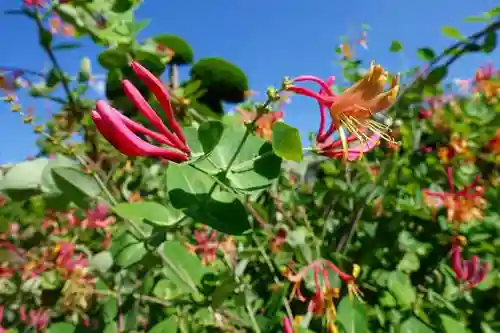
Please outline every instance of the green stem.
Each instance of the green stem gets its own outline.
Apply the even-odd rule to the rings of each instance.
[[[61,77],[62,86],[67,96],[67,98],[71,107],[71,111],[75,116],[78,115],[78,105],[73,96],[68,82],[64,76],[64,73],[51,47],[47,45],[42,44],[42,47],[47,54],[54,68],[58,73]],[[46,30],[43,25],[42,19],[39,14],[37,9],[35,11],[35,20],[39,33]]]

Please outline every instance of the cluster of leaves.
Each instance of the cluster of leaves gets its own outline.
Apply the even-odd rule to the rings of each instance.
[[[211,113],[194,112],[190,106],[195,100],[240,102],[247,87],[245,75],[236,69],[222,80],[219,75],[232,66],[219,59],[204,59],[192,66],[193,82],[169,88],[180,117],[190,114],[183,129],[193,157],[187,164],[167,164],[147,158],[125,159],[97,134],[88,114],[94,103],[85,97],[91,75],[87,59],[83,59],[81,72],[74,81],[58,65],[55,50],[66,48],[55,44],[38,9],[25,8],[20,12],[37,22],[41,44],[55,67],[47,74],[46,85],[33,94],[62,104],[61,110],[47,126],[34,126],[41,135],[41,157],[1,168],[0,177],[0,326],[19,333],[29,327],[50,332],[272,332],[285,331],[284,318],[292,318],[298,332],[320,332],[337,329],[342,332],[495,332],[500,330],[499,293],[500,238],[499,143],[500,110],[498,102],[479,84],[475,94],[454,95],[451,100],[442,101],[450,91],[442,82],[450,65],[472,52],[490,53],[496,46],[499,8],[480,17],[489,25],[467,39],[449,27],[442,31],[459,41],[439,55],[427,47],[417,50],[429,64],[429,70],[407,85],[389,112],[395,119],[393,133],[401,142],[399,148],[383,145],[356,162],[318,159],[304,153],[298,130],[282,122],[273,123],[271,143],[256,135],[254,121],[245,126],[236,116],[210,117]],[[134,58],[158,76],[169,66],[187,65],[193,61],[193,52],[181,38],[163,34],[138,44],[135,36],[148,23],[134,21],[135,0],[100,1],[56,2],[53,8],[67,24],[73,25],[77,37],[88,34],[98,44],[110,47],[99,55],[99,63],[107,69],[107,97],[125,112],[137,118],[121,90],[121,81],[128,77],[147,97],[149,93],[132,75],[127,65]],[[446,209],[433,210],[424,199],[423,189],[447,192],[445,167],[452,166],[456,185],[463,188],[480,175],[487,204],[480,219],[450,223]],[[467,252],[490,264],[486,279],[474,289],[459,288],[448,258],[452,238],[460,236],[468,240]],[[337,274],[322,277],[321,285],[337,287],[338,295],[327,297],[318,286],[315,262],[333,262],[345,272],[361,270],[355,282],[363,293],[362,301],[349,297],[352,285],[345,286]],[[344,56],[340,63],[346,80],[355,81],[361,77],[361,61]],[[303,298],[312,299],[319,291],[331,313],[293,297],[297,280],[300,275]],[[281,96],[271,88],[267,103],[247,106],[258,115],[275,110]],[[112,225],[105,215],[98,218],[90,213],[105,201],[116,220]],[[58,260],[61,244],[72,244],[79,257]],[[50,94],[60,84],[67,97],[58,99]],[[76,130],[83,135],[83,143],[68,142]],[[491,75],[488,87],[498,90],[498,76]],[[389,51],[398,52],[404,48],[400,42],[393,42]],[[198,94],[199,87],[212,92],[217,99]],[[78,296],[67,303],[68,289]],[[440,105],[429,110],[429,101],[438,100]],[[78,258],[78,271],[70,265]],[[457,138],[466,144],[456,148]],[[422,110],[432,114],[422,118]]]

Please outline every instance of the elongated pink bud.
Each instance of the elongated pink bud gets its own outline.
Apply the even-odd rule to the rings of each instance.
[[[114,147],[126,155],[131,156],[143,156],[158,157],[177,162],[187,161],[189,157],[183,153],[176,151],[172,151],[165,148],[155,146],[141,139],[123,122],[122,117],[119,112],[113,109],[104,101],[97,101],[96,110],[92,112],[92,118],[98,129]]]
[[[166,89],[163,85],[161,81],[145,68],[137,62],[133,61],[130,65],[136,74],[146,85],[153,93],[162,107],[165,113],[171,127],[174,132],[183,143],[187,143],[181,129],[176,119],[170,102],[170,98],[168,93]]]
[[[141,114],[162,134],[171,142],[173,146],[179,149],[184,152],[189,153],[189,149],[187,147],[179,138],[170,131],[153,109],[143,97],[135,86],[128,80],[123,80],[123,86],[125,93],[129,99],[133,102]]]

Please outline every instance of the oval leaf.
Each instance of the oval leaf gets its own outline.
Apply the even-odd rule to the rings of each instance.
[[[51,170],[54,182],[63,194],[67,195],[73,199],[80,200],[85,196],[95,198],[101,193],[101,188],[95,179],[89,175],[86,174],[82,171],[72,167],[53,167]]]
[[[213,191],[212,196],[208,195],[215,181],[210,176],[199,171],[187,164],[170,164],[166,173],[166,184],[170,201],[174,208],[181,210],[183,213],[195,220],[202,222],[219,231],[230,234],[241,234],[250,228],[247,213],[242,203],[238,200],[234,194],[217,189]]]
[[[275,122],[272,127],[272,145],[273,149],[277,156],[287,160],[298,162],[302,161],[303,157],[303,153],[301,140],[300,135],[298,129],[292,127],[281,121]]]
[[[458,39],[456,40],[462,39],[464,38],[463,34],[460,33],[456,28],[449,26],[445,26],[441,28],[441,30],[444,35],[453,39]]]
[[[150,333],[164,333],[173,332],[171,333],[177,332],[178,327],[177,325],[177,321],[175,317],[171,317],[167,319],[160,322],[151,328],[152,329],[147,332]]]
[[[403,47],[402,43],[400,41],[394,40],[391,44],[389,50],[391,52],[398,52],[402,51]]]
[[[344,297],[340,302],[337,311],[337,315],[336,317],[337,321],[341,323],[344,329],[348,333],[360,333],[369,332],[368,321],[368,317],[364,305],[356,299],[351,300],[349,297]]]
[[[176,224],[182,217],[182,213],[172,207],[170,209],[156,202],[140,201],[142,202],[124,203],[120,203],[113,208],[116,214],[117,214],[123,218],[135,221],[138,220],[147,220],[156,225],[161,226],[170,226]]]

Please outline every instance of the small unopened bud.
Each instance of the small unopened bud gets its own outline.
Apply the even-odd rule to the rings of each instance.
[[[43,132],[43,127],[39,125],[35,126],[34,125],[33,129],[35,133],[40,134]]]
[[[293,83],[293,82],[289,77],[285,77],[283,80],[282,85],[282,90],[288,90]]]
[[[268,89],[267,87],[266,93],[269,99],[273,101],[279,100],[280,98],[279,92],[275,88],[271,87],[269,87]]]
[[[16,113],[21,111],[22,110],[22,106],[18,104],[15,104],[11,106],[11,110],[12,112],[16,112]]]
[[[81,61],[80,67],[80,71],[78,79],[81,82],[85,82],[89,80],[91,76],[92,72],[91,63],[90,59],[88,57],[84,57]]]
[[[26,124],[31,124],[33,121],[33,116],[29,115],[24,117],[23,118],[23,122]]]
[[[9,94],[5,97],[5,101],[8,103],[12,103],[16,101],[17,100],[17,96],[13,94]]]

